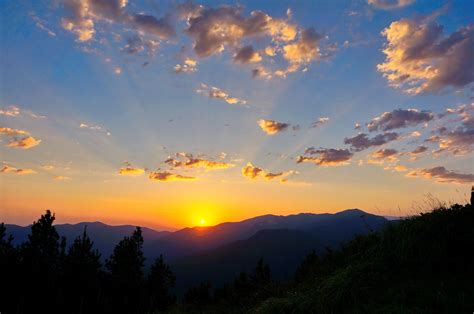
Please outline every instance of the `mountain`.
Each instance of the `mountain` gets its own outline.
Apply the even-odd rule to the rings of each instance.
[[[212,246],[216,244],[216,235],[225,236],[226,241],[240,237],[259,228],[263,228],[247,239],[232,242],[202,252],[176,259],[171,263],[177,276],[177,294],[180,295],[185,287],[193,286],[205,281],[211,281],[215,288],[232,281],[242,270],[250,274],[260,258],[269,264],[274,279],[288,279],[293,276],[296,269],[306,255],[313,250],[320,253],[327,247],[336,248],[350,240],[357,234],[366,234],[370,232],[379,230],[388,222],[385,218],[369,214],[357,209],[353,209],[333,214],[302,214],[286,216],[276,216],[270,215],[253,218],[242,222],[245,228],[239,233],[235,223],[219,225],[217,230],[202,234],[200,239],[201,251],[204,245]],[[175,235],[171,234],[158,241],[164,241]]]
[[[382,217],[366,213],[358,209],[352,209],[333,214],[317,214],[305,213],[285,216],[271,215],[260,216],[238,222],[227,222],[215,226],[186,228],[174,232],[164,231],[158,231],[148,228],[142,228],[144,239],[144,250],[148,265],[161,254],[168,260],[177,261],[190,256],[218,248],[237,241],[248,240],[249,245],[252,241],[251,237],[263,230],[293,230],[302,231],[310,237],[318,239],[321,246],[332,246],[349,239],[355,234],[362,234],[373,230],[377,230],[388,221]],[[99,222],[83,222],[76,224],[60,224],[56,225],[59,234],[67,238],[67,243],[71,244],[76,237],[82,234],[85,226],[89,235],[94,241],[94,245],[101,253],[103,258],[109,257],[115,246],[123,237],[131,234],[136,227],[130,225],[112,226]],[[12,234],[14,238],[14,244],[19,244],[25,241],[30,231],[30,226],[6,225],[8,233]]]
[[[60,236],[66,237],[68,244],[71,244],[73,240],[82,234],[87,225],[87,233],[94,242],[94,247],[98,249],[103,258],[108,258],[112,252],[116,244],[126,236],[131,235],[136,226],[128,225],[112,226],[99,222],[83,222],[75,224],[60,224],[54,225]],[[11,234],[14,238],[13,243],[17,245],[27,240],[31,226],[6,225],[7,233]],[[142,227],[143,236],[145,242],[152,242],[170,233],[167,231],[157,231],[146,227]]]
[[[238,222],[229,222],[210,227],[200,227],[186,228],[161,237],[153,243],[146,244],[145,250],[157,254],[162,254],[169,259],[175,259],[216,248],[237,241],[247,239],[260,230],[279,229],[285,229],[305,231],[323,240],[327,238],[331,240],[326,243],[331,244],[350,239],[355,233],[366,233],[372,230],[377,230],[388,221],[385,218],[367,213],[357,209],[350,209],[334,214],[318,214],[304,213],[286,216],[268,215],[260,216]]]

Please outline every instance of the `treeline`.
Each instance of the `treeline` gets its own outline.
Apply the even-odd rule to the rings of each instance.
[[[152,313],[164,310],[175,303],[176,299],[170,292],[175,283],[175,277],[170,268],[161,256],[154,261],[148,274],[144,274],[143,236],[139,226],[132,235],[121,240],[114,249],[112,255],[102,265],[100,253],[93,246],[93,242],[87,234],[87,228],[68,248],[65,237],[61,238],[53,225],[55,217],[49,210],[38,220],[32,224],[28,240],[16,247],[12,245],[12,237],[8,236],[4,224],[0,224],[0,310],[1,314],[12,313]]]
[[[454,205],[390,224],[382,231],[356,237],[338,250],[327,249],[323,254],[310,253],[298,268],[293,281],[281,283],[272,281],[269,266],[260,259],[251,274],[241,273],[230,283],[220,288],[213,288],[209,281],[190,288],[179,303],[172,293],[176,278],[162,256],[153,262],[150,270],[144,273],[143,239],[140,228],[118,243],[110,257],[102,264],[99,252],[95,250],[86,230],[68,247],[64,238],[60,238],[53,225],[54,217],[49,211],[33,224],[27,241],[16,247],[12,245],[12,237],[7,237],[4,225],[0,225],[0,313],[8,313],[181,313],[185,312],[210,313],[471,313],[474,306],[474,209],[471,205]]]
[[[144,241],[140,227],[136,227],[132,235],[126,237],[117,244],[109,258],[102,263],[101,255],[94,247],[85,227],[82,235],[78,237],[68,246],[64,237],[60,237],[54,225],[55,216],[49,210],[33,223],[27,240],[20,245],[14,247],[12,235],[8,236],[5,225],[0,223],[0,313],[134,313],[157,313],[169,310],[200,311],[215,304],[228,300],[235,305],[252,304],[263,297],[262,291],[272,283],[269,266],[259,259],[253,274],[242,273],[230,284],[220,289],[213,290],[210,282],[204,282],[195,287],[191,287],[185,294],[181,304],[177,305],[177,299],[173,292],[176,279],[170,267],[161,255],[152,263],[150,268],[145,272],[145,257],[142,249]]]

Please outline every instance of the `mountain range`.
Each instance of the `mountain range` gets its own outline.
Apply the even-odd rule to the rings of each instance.
[[[149,263],[161,254],[170,262],[177,278],[177,291],[180,295],[186,288],[208,280],[217,288],[230,281],[243,271],[252,272],[259,258],[263,258],[270,266],[273,279],[288,279],[293,275],[296,268],[307,254],[313,250],[319,252],[328,247],[334,248],[351,239],[357,234],[366,234],[380,229],[389,221],[383,217],[371,214],[358,209],[350,209],[333,214],[320,214],[304,213],[286,216],[268,215],[260,216],[238,222],[226,222],[215,226],[186,228],[172,232],[142,228],[144,240],[143,249]],[[97,222],[83,222],[76,224],[60,224],[56,225],[59,234],[67,239],[68,244],[81,235],[86,225],[88,234],[94,242],[94,246],[101,252],[103,260],[112,253],[114,247],[123,237],[131,234],[135,227],[130,225],[112,226]],[[30,226],[5,225],[8,233],[13,235],[15,244],[19,244],[26,240],[30,230]]]

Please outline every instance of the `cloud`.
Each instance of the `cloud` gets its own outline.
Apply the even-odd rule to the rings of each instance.
[[[383,9],[386,10],[400,8],[410,5],[416,1],[414,0],[368,0],[367,3],[379,9]]]
[[[401,165],[398,165],[394,166],[388,166],[384,167],[384,170],[389,170],[397,172],[404,172],[408,170],[406,166]]]
[[[12,173],[20,175],[30,174],[34,174],[37,173],[37,172],[31,169],[26,168],[20,169],[22,168],[17,168],[7,165],[2,165],[4,166],[0,169],[0,173]]]
[[[125,46],[121,48],[121,52],[122,51],[130,55],[138,54],[142,52],[146,51],[149,56],[154,56],[156,51],[160,44],[160,42],[156,40],[152,39],[146,39],[139,35],[134,35],[127,38]]]
[[[246,105],[247,101],[235,97],[231,97],[228,92],[216,87],[208,86],[205,84],[201,84],[201,89],[198,89],[195,91],[199,94],[205,95],[211,98],[221,99],[222,100],[229,104],[233,104]]]
[[[419,146],[412,151],[409,153],[413,155],[418,155],[422,153],[423,153],[429,149],[425,146],[421,145]]]
[[[436,14],[427,17],[415,19],[403,19],[391,23],[389,27],[385,28],[382,32],[387,41],[386,46],[383,51],[386,57],[384,62],[377,66],[378,70],[383,73],[392,87],[405,89],[407,93],[416,94],[423,92],[436,92],[448,86],[459,88],[466,86],[474,81],[474,43],[474,24],[462,27],[448,36],[443,36],[443,26],[434,21]]]
[[[185,31],[194,41],[194,52],[200,57],[206,57],[223,51],[228,47],[236,47],[246,38],[261,36],[266,35],[277,41],[290,41],[294,39],[297,33],[297,27],[284,20],[274,19],[268,15],[260,11],[252,11],[249,17],[244,17],[242,13],[243,9],[239,6],[223,6],[216,8],[206,8],[200,7],[198,10],[194,9],[193,16],[188,19],[188,26]]]
[[[41,140],[35,138],[31,136],[25,136],[27,137],[17,138],[12,138],[6,146],[9,147],[15,148],[28,149],[38,145],[41,143]]]
[[[285,130],[291,125],[287,123],[278,122],[273,120],[260,119],[259,121],[258,119],[258,124],[263,131],[269,135],[273,135]]]
[[[100,131],[104,132],[109,136],[112,134],[109,132],[103,127],[99,125],[92,125],[84,123],[80,123],[79,127],[82,129],[85,129],[95,131]]]
[[[474,174],[465,174],[454,171],[448,171],[445,167],[439,166],[434,168],[426,169],[419,169],[408,173],[407,176],[412,177],[422,177],[435,180],[436,182],[447,183],[469,184],[474,183]]]
[[[135,14],[128,14],[125,10],[128,0],[66,0],[64,4],[68,15],[60,20],[63,28],[75,34],[79,42],[86,42],[92,40],[96,33],[96,23],[115,23],[122,26],[125,29],[135,29],[139,34],[144,35],[153,36],[163,40],[168,40],[176,36],[174,28],[171,24],[169,17],[164,17],[159,19],[151,15],[141,13]]]
[[[305,155],[317,155],[316,157],[304,156],[298,156],[296,162],[301,163],[307,162],[312,163],[323,166],[335,166],[346,165],[351,159],[354,154],[347,149],[328,149],[324,148],[318,149],[311,147],[305,150]]]
[[[234,62],[239,63],[245,64],[250,63],[254,63],[262,61],[262,57],[261,56],[258,52],[253,49],[252,45],[248,45],[239,49],[233,58]]]
[[[327,117],[320,117],[319,119],[312,123],[312,127],[315,128],[316,128],[324,124],[328,123],[330,119]]]
[[[39,29],[45,32],[50,36],[55,37],[56,35],[56,33],[49,28],[46,24],[46,21],[45,21],[41,19],[33,12],[29,12],[28,14],[32,19],[35,23],[35,26]]]
[[[58,175],[59,176],[55,176],[53,179],[53,180],[58,181],[66,181],[71,179],[71,178],[66,176]]]
[[[24,115],[28,116],[29,117],[37,119],[42,119],[47,117],[43,115],[41,115],[35,114],[35,113],[29,110],[23,110],[18,107],[18,106],[13,105],[2,108],[0,108],[0,115],[12,117],[18,117]]]
[[[197,71],[197,61],[191,58],[185,58],[185,59],[182,64],[176,64],[176,66],[174,68],[175,72],[178,73],[193,73]]]
[[[130,163],[126,162],[125,163],[124,167],[121,167],[118,172],[121,175],[139,175],[144,173],[146,169],[142,168],[133,167]]]
[[[232,164],[220,161],[214,161],[201,158],[194,158],[192,154],[182,153],[177,153],[176,156],[181,159],[169,158],[163,162],[174,168],[203,168],[209,170],[227,169],[235,166]]]
[[[463,155],[472,152],[474,149],[474,127],[469,127],[459,126],[450,131],[449,131],[444,128],[439,131],[439,135],[431,137],[426,142],[433,142],[438,143],[439,149],[436,153],[446,152],[450,152],[454,155]]]
[[[189,176],[185,176],[178,174],[171,173],[166,171],[154,171],[156,172],[151,172],[149,175],[149,179],[153,180],[154,181],[164,182],[175,181],[193,181],[197,179],[194,177]]]
[[[398,151],[394,149],[381,149],[372,153],[370,156],[372,159],[368,160],[369,165],[370,164],[382,164],[386,162],[390,162],[391,163],[396,162],[398,161],[397,154],[398,156]]]
[[[26,131],[18,129],[14,129],[6,127],[0,127],[0,134],[2,134],[10,136],[24,135],[28,135],[30,134]]]
[[[381,116],[374,118],[371,122],[367,124],[369,131],[379,131],[377,130],[387,131],[395,129],[404,128],[411,126],[415,126],[421,123],[425,123],[431,121],[434,117],[433,113],[429,111],[420,111],[416,109],[398,109],[391,112],[384,112]]]
[[[254,166],[252,163],[248,162],[246,166],[242,168],[242,175],[247,178],[252,179],[262,178],[266,180],[272,180],[276,178],[281,178],[281,182],[287,181],[284,177],[291,175],[295,171],[291,171],[275,173],[268,172],[261,168]]]
[[[353,137],[344,139],[344,143],[350,145],[353,150],[357,151],[361,151],[368,148],[373,147],[380,146],[392,141],[399,139],[399,134],[394,132],[387,132],[383,134],[379,134],[372,138],[368,138],[368,135],[365,133],[361,133]]]
[[[291,72],[295,71],[302,65],[307,64],[321,57],[319,46],[319,42],[325,37],[319,33],[313,28],[306,28],[301,34],[300,38],[297,42],[293,43],[283,46],[283,56],[290,64],[288,71]]]

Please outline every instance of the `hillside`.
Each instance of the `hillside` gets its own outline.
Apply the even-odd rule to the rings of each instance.
[[[449,208],[443,208],[389,225],[381,231],[357,237],[339,250],[330,250],[318,256],[310,254],[299,268],[295,280],[287,284],[270,283],[241,298],[234,293],[233,297],[216,299],[207,305],[178,307],[176,311],[193,311],[197,309],[207,312],[220,312],[224,309],[235,309],[235,313],[247,312],[256,313],[470,313],[474,307],[474,256],[471,251],[474,246],[474,208],[469,205],[463,206],[455,205]]]

